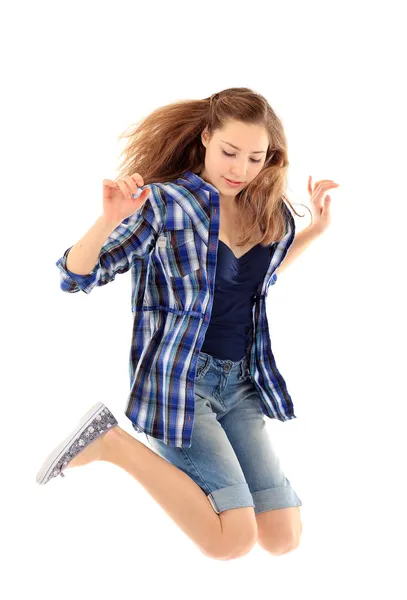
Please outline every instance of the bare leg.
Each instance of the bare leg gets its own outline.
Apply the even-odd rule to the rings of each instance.
[[[231,559],[231,552],[240,552],[244,556],[250,549],[247,545],[249,527],[253,528],[255,519],[252,507],[235,509],[224,511],[218,515],[213,509],[203,490],[185,473],[164,459],[118,426],[116,426],[98,438],[69,463],[68,467],[80,466],[96,460],[103,460],[117,465],[134,477],[199,548],[207,556],[221,560]],[[252,545],[256,543],[254,539]]]

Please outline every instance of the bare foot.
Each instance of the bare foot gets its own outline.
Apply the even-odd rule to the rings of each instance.
[[[109,435],[117,426],[116,426],[99,436],[94,440],[87,446],[73,459],[67,464],[66,469],[79,466],[83,466],[92,462],[100,460],[104,460],[105,454],[104,450],[106,446],[106,439]]]

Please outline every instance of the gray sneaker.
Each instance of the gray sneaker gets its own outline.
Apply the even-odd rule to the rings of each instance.
[[[37,474],[36,481],[39,484],[44,484],[58,475],[65,477],[63,471],[69,462],[75,458],[78,454],[96,438],[119,423],[108,408],[103,403],[98,402],[85,414],[70,435],[50,453]]]

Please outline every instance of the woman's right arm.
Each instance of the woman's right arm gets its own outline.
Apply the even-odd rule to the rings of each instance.
[[[116,275],[128,271],[136,258],[143,258],[150,253],[166,221],[166,203],[164,190],[156,184],[149,184],[135,200],[131,193],[140,191],[133,180],[128,188],[121,179],[117,182],[104,180],[103,212],[91,228],[75,245],[68,248],[56,264],[60,270],[61,281],[60,286],[63,291],[73,293],[81,290],[88,294],[96,286],[102,286],[114,280]],[[142,188],[143,179],[136,173],[135,177]]]
[[[101,249],[104,243],[107,239],[120,223],[113,223],[108,221],[104,215],[101,215],[94,224],[88,231],[70,250],[67,256],[66,267],[68,270],[76,274],[83,275],[89,274],[94,268],[98,260]]]

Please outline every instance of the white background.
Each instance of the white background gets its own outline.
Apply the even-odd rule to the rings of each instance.
[[[405,238],[406,198],[405,175],[406,97],[403,90],[406,45],[401,2],[256,2],[155,3],[38,2],[15,2],[2,9],[1,211],[2,289],[2,428],[1,445],[2,495],[2,595],[9,600],[24,597],[52,598],[194,597],[200,594],[213,598],[329,598],[406,597],[407,587],[401,572],[405,566],[406,356]],[[332,225],[271,287],[267,307],[274,354],[294,402],[297,419],[284,423],[269,419],[267,424],[288,478],[302,501],[303,535],[299,549],[281,557],[271,557],[258,545],[242,559],[224,562],[207,559],[134,478],[110,463],[95,463],[71,471],[42,487],[34,479],[46,455],[69,433],[83,413],[98,400],[105,402],[125,429],[144,443],[123,413],[129,390],[128,361],[131,337],[130,272],[88,295],[62,293],[56,263],[66,249],[80,239],[102,212],[102,179],[116,177],[124,142],[117,137],[129,126],[159,106],[184,98],[202,98],[231,86],[247,86],[265,95],[283,122],[289,143],[289,198],[295,203],[309,203],[306,178],[335,180],[341,186],[332,192]],[[297,232],[309,224],[309,213],[298,205]]]

